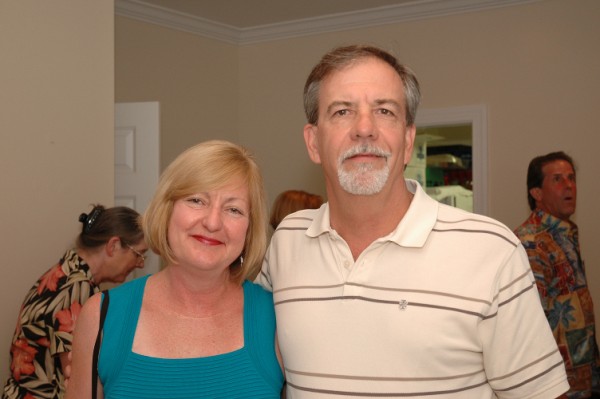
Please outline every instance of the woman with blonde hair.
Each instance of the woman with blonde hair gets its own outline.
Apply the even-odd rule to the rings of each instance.
[[[276,345],[274,312],[271,293],[250,282],[259,270],[266,247],[266,208],[262,177],[254,159],[244,148],[225,141],[209,141],[196,145],[183,153],[163,172],[155,194],[143,218],[143,226],[150,249],[162,257],[166,265],[159,273],[130,282],[110,291],[108,297],[94,296],[83,309],[75,334],[72,372],[66,399],[91,398],[95,379],[92,349],[97,338],[102,304],[110,297],[98,358],[98,395],[105,398],[197,398],[201,397],[254,398],[278,398],[283,384],[283,374]]]

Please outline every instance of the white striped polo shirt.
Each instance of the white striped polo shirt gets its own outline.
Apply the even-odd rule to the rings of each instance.
[[[498,221],[441,204],[429,197],[416,182],[407,179],[407,186],[415,195],[405,216],[392,233],[375,241],[354,261],[348,245],[330,226],[328,203],[317,210],[304,210],[288,216],[275,231],[258,282],[273,291],[279,339],[288,383],[288,398],[468,398],[553,398],[568,390],[563,362],[544,315],[526,255],[519,241],[508,228]]]

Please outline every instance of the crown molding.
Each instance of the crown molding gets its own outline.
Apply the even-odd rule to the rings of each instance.
[[[390,24],[407,21],[464,13],[537,2],[542,0],[422,0],[390,6],[379,7],[361,11],[332,14],[315,18],[301,19],[280,23],[256,26],[248,28],[240,28],[220,23],[203,18],[146,3],[142,0],[115,0],[115,14],[162,26],[237,45],[244,45],[332,32]]]
[[[234,27],[229,25],[219,23],[203,18],[180,12],[154,5],[138,0],[115,0],[115,14],[177,30],[186,32],[209,38],[218,40],[233,44],[241,44],[241,38],[240,29]]]

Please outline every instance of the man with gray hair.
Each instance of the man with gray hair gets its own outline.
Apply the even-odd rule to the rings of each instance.
[[[314,67],[305,85],[304,102],[308,122],[304,128],[304,138],[311,160],[321,165],[325,176],[328,203],[317,210],[302,210],[287,217],[275,231],[258,281],[274,293],[279,343],[285,366],[288,399],[305,398],[423,397],[452,399],[531,398],[552,399],[569,390],[562,359],[543,312],[525,252],[516,236],[500,222],[438,203],[427,195],[417,182],[404,178],[403,172],[411,157],[416,130],[415,117],[420,98],[419,84],[414,74],[389,53],[372,46],[347,46],[332,50]]]

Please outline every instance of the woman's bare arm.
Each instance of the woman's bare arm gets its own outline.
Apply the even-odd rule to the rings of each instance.
[[[65,399],[87,399],[91,398],[91,373],[93,350],[99,327],[99,318],[100,312],[101,294],[95,294],[85,303],[77,320],[74,332],[71,371],[66,393]],[[98,380],[98,399],[103,399],[101,383]]]
[[[283,363],[283,361],[278,341],[277,333],[276,332],[275,346],[275,350],[278,361],[282,371],[284,375],[284,384],[281,393],[280,397],[281,399],[285,399],[286,398],[286,394],[285,373],[285,369]]]

